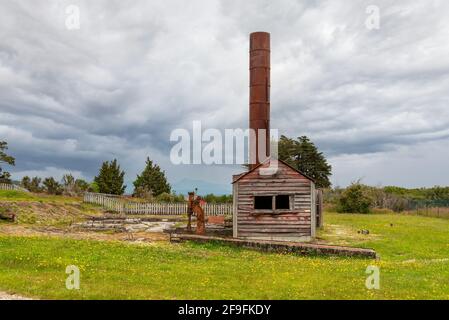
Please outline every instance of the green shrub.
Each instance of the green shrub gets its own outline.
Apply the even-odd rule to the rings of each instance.
[[[337,207],[337,211],[343,213],[369,213],[371,208],[373,204],[373,200],[369,196],[367,187],[363,185],[358,182],[355,182],[345,189],[345,191],[339,196]]]
[[[232,195],[222,195],[218,196],[213,194],[208,194],[202,198],[208,203],[232,203],[233,200]]]
[[[153,192],[144,186],[139,186],[134,189],[133,197],[137,198],[144,199],[150,202],[154,202],[155,201],[155,197],[153,196]]]
[[[52,177],[50,177],[44,179],[43,183],[45,190],[48,194],[55,195],[61,195],[63,191],[63,186]]]
[[[87,191],[89,192],[98,193],[100,192],[100,189],[97,183],[95,181],[90,183]]]
[[[155,197],[154,197],[156,202],[173,203],[180,203],[185,202],[184,196],[180,194],[181,195],[179,195],[172,193],[172,194],[164,192]]]

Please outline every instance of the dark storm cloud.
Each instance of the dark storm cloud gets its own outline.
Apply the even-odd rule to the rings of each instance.
[[[190,178],[229,182],[231,172],[242,170],[237,167],[177,167],[169,164],[170,132],[176,128],[191,128],[192,120],[203,120],[203,128],[223,128],[246,127],[248,96],[248,33],[259,30],[270,31],[272,36],[272,125],[282,133],[292,136],[309,135],[326,154],[334,167],[335,182],[344,184],[361,175],[374,184],[394,177],[399,184],[415,185],[437,183],[449,178],[448,173],[443,174],[430,153],[445,157],[449,131],[448,93],[449,89],[449,28],[445,14],[449,8],[447,1],[375,1],[381,11],[380,30],[368,30],[365,26],[366,8],[372,1],[211,1],[17,1],[0,3],[0,138],[9,141],[11,152],[17,157],[16,178],[30,173],[55,174],[70,171],[91,179],[102,161],[117,157],[127,171],[130,181],[142,167],[147,154],[159,162],[173,180]],[[421,154],[406,170],[421,166],[429,167],[434,180],[418,181],[403,179],[410,172],[400,170],[405,157]],[[81,26],[78,31],[65,28],[66,9],[69,4],[79,5]],[[382,159],[389,159],[392,170],[378,171],[385,164]],[[356,173],[348,163],[357,163],[359,169]]]

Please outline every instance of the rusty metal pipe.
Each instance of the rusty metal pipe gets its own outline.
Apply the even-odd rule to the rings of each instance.
[[[269,157],[270,151],[270,63],[270,34],[266,32],[255,32],[250,34],[250,48],[249,52],[250,60],[249,66],[250,76],[250,90],[249,113],[249,128],[256,133],[255,139],[250,139],[250,153],[249,157],[250,163],[250,170]],[[262,159],[258,157],[259,150],[264,144],[267,156]],[[265,130],[265,138],[259,141],[259,130]]]

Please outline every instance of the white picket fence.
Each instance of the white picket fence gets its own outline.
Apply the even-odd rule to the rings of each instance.
[[[105,209],[122,214],[139,215],[186,215],[188,207],[187,203],[165,203],[143,202],[138,202],[130,201],[125,198],[119,196],[96,193],[85,193],[84,198],[84,202],[103,206]],[[206,203],[203,208],[207,216],[228,215],[232,215],[233,208],[232,203],[226,204],[212,204]]]
[[[29,192],[28,190],[19,186],[11,184],[1,183],[0,184],[0,190],[4,190],[15,191]]]

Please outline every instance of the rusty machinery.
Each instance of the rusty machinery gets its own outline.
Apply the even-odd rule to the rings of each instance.
[[[191,223],[191,218],[194,213],[195,213],[197,226],[196,227],[195,233],[199,235],[204,235],[205,233],[205,214],[203,209],[201,206],[204,202],[204,200],[199,196],[195,196],[195,192],[189,192],[188,195],[188,219],[187,230],[190,231],[192,230]]]

